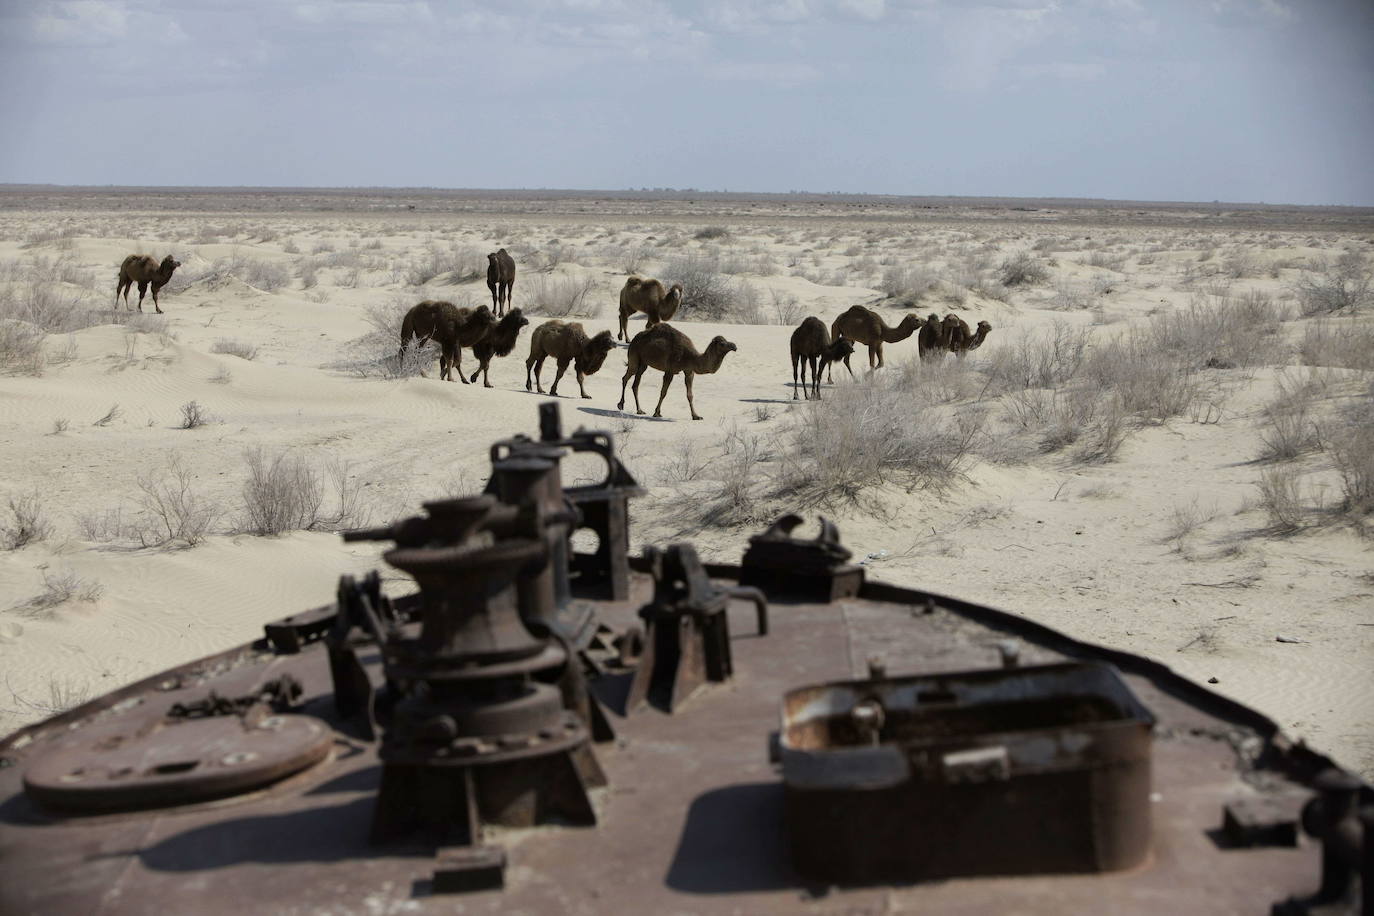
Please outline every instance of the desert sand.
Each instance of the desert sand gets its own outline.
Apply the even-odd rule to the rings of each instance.
[[[693,423],[679,377],[653,420],[662,375],[650,369],[639,392],[647,415],[617,409],[626,349],[613,350],[580,399],[571,373],[560,387],[564,426],[609,430],[648,494],[632,507],[634,547],[690,536],[707,559],[738,561],[749,535],[789,508],[832,518],[873,577],[1016,611],[1080,638],[1150,656],[1259,710],[1368,779],[1374,776],[1374,560],[1360,454],[1374,411],[1374,304],[1355,314],[1312,310],[1311,283],[1340,258],[1367,268],[1374,241],[1370,211],[1058,202],[671,196],[94,191],[0,189],[0,396],[0,536],[0,652],[0,734],[162,669],[257,638],[264,622],[330,601],[339,575],[380,566],[377,547],[342,543],[336,529],[400,518],[425,499],[479,489],[492,440],[535,429],[540,395],[524,390],[530,330],[552,314],[615,332],[619,289],[628,275],[688,275],[687,303],[672,323],[702,348],[718,333],[737,345],[717,373],[696,378]],[[505,246],[519,265],[512,301],[532,319],[512,354],[491,364],[492,389],[424,376],[393,377],[400,314],[424,298],[487,305],[486,252]],[[893,326],[909,311],[990,321],[994,331],[966,359],[919,364],[915,337],[885,345],[886,366],[870,377],[865,347],[823,387],[820,404],[794,399],[787,347],[791,329],[808,314],[828,322],[853,304],[869,305]],[[253,452],[320,488],[310,530],[258,536],[243,496]],[[111,310],[119,262],[129,253],[174,254],[183,264],[159,296],[165,315]],[[828,474],[825,462],[868,461],[880,443],[909,443],[879,474]],[[1142,367],[1131,387],[1107,370],[1130,355]],[[1163,352],[1184,326],[1218,337]],[[24,349],[33,327],[45,329],[37,355]],[[1017,257],[1032,276],[1006,284]],[[806,451],[824,425],[830,445]]]

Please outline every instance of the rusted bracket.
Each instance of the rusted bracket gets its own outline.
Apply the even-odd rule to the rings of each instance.
[[[1333,768],[1320,773],[1313,782],[1319,794],[1302,809],[1301,822],[1305,832],[1322,842],[1321,885],[1315,894],[1304,898],[1292,898],[1274,905],[1272,912],[1278,916],[1316,916],[1327,913],[1359,913],[1363,916],[1374,915],[1374,806],[1359,804],[1363,783],[1352,774]]]
[[[779,518],[763,533],[753,536],[742,560],[740,578],[741,585],[758,587],[771,597],[786,597],[809,601],[828,602],[857,595],[864,581],[864,568],[847,563],[852,553],[841,545],[838,528],[824,516],[820,517],[820,532],[817,538],[809,540],[793,537],[790,533],[804,521],[799,515],[789,514]]]
[[[767,633],[767,602],[757,589],[721,589],[712,584],[691,544],[674,544],[665,551],[647,547],[645,553],[655,580],[654,600],[639,611],[644,624],[644,650],[627,699],[626,711],[633,711],[648,702],[670,714],[709,681],[719,682],[731,678],[733,671],[728,620],[725,610],[732,595],[756,603],[759,634]]]

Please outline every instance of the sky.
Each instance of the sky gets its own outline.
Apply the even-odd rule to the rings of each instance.
[[[1374,0],[502,0],[55,0],[0,0],[0,182],[99,185],[624,189],[654,188],[1374,205]]]

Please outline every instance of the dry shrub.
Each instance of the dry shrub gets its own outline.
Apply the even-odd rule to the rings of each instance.
[[[1274,303],[1270,297],[1257,291],[1238,297],[1227,295],[1216,298],[1210,305],[1206,296],[1195,296],[1187,309],[1152,316],[1148,326],[1148,343],[1166,356],[1175,357],[1191,367],[1248,368],[1282,362],[1288,354],[1280,326],[1287,316],[1284,309]]]
[[[299,456],[283,451],[269,459],[261,447],[245,450],[244,459],[248,466],[249,476],[242,489],[243,516],[240,526],[243,531],[256,535],[271,536],[294,530],[309,530],[317,524],[323,501],[323,489],[319,475]]]
[[[1341,479],[1344,510],[1360,516],[1374,512],[1374,382],[1365,395],[1344,411],[1338,422],[1330,424],[1322,430],[1322,435],[1333,463]]]
[[[0,374],[42,376],[46,363],[44,349],[45,333],[35,326],[19,321],[0,317]]]
[[[1307,325],[1299,350],[1302,363],[1311,366],[1335,367],[1374,372],[1374,325],[1358,322],[1352,319],[1319,319]]]
[[[97,601],[103,592],[103,586],[99,583],[83,579],[74,572],[70,571],[59,573],[43,571],[44,589],[41,593],[11,610],[25,617],[34,618],[50,616],[54,609],[73,600],[92,602]]]
[[[43,513],[38,493],[32,493],[20,496],[11,495],[8,500],[9,517],[0,528],[0,548],[7,550],[17,550],[29,544],[46,539],[52,532],[52,526]]]
[[[1302,503],[1299,472],[1294,466],[1285,465],[1264,470],[1256,484],[1260,492],[1260,505],[1266,512],[1273,530],[1277,533],[1291,533],[1303,527],[1306,513]]]
[[[1054,388],[1077,376],[1082,367],[1091,337],[1091,329],[1074,327],[1065,322],[1056,321],[1048,334],[1020,335],[1013,344],[993,349],[985,361],[992,391],[1003,392],[1040,388]]]
[[[1025,252],[1020,252],[1004,260],[1000,267],[1000,281],[1003,286],[1030,285],[1046,282],[1049,276],[1048,270],[1042,261]]]
[[[524,309],[526,313],[564,319],[573,316],[588,316],[591,312],[586,298],[596,285],[595,277],[561,275],[536,277],[526,287],[528,294]]]
[[[665,288],[679,282],[684,289],[681,317],[696,320],[717,321],[726,320],[737,307],[739,294],[737,285],[720,271],[716,258],[698,254],[673,257],[665,263],[659,277]]]
[[[1374,302],[1374,271],[1367,256],[1355,250],[1343,252],[1334,262],[1319,261],[1299,276],[1293,286],[1304,315],[1340,312],[1355,313]]]
[[[1310,380],[1295,379],[1281,374],[1275,379],[1279,395],[1263,409],[1260,436],[1262,447],[1258,457],[1262,460],[1275,461],[1290,460],[1319,447],[1321,443],[1318,428],[1313,417],[1316,386]]]
[[[455,244],[447,248],[443,248],[431,242],[422,253],[408,263],[403,271],[404,281],[411,286],[421,286],[447,274],[447,282],[454,283],[465,282],[485,275],[488,262],[484,253],[476,246]]]
[[[983,412],[967,409],[957,412],[915,401],[894,374],[886,379],[839,387],[826,400],[805,402],[785,431],[786,445],[779,450],[776,480],[778,494],[806,505],[832,505],[861,502],[866,493],[891,486],[909,491],[917,489],[943,490],[974,461],[973,446],[983,427]]]
[[[898,298],[914,302],[919,300],[938,286],[938,277],[931,271],[925,267],[893,265],[884,270],[877,288],[890,298]]]
[[[1084,362],[1083,375],[1102,390],[1117,392],[1126,413],[1153,422],[1160,422],[1186,413],[1200,393],[1200,384],[1193,369],[1173,354],[1160,351],[1148,337],[1148,332],[1132,331],[1092,346]]]
[[[164,469],[143,472],[137,479],[140,496],[136,499],[141,512],[125,532],[115,532],[115,537],[122,533],[132,535],[144,548],[174,544],[191,547],[203,541],[221,515],[220,508],[193,490],[194,475],[175,453]],[[90,518],[82,521],[88,536],[96,540],[105,539],[93,535],[109,533],[108,525],[121,523],[121,515],[117,514],[113,519],[108,515],[100,521]]]
[[[394,379],[418,376],[433,365],[439,354],[439,348],[432,340],[418,345],[413,338],[402,349],[400,336],[405,315],[414,304],[409,298],[397,298],[387,303],[375,303],[366,308],[365,317],[372,330],[344,345],[344,357],[329,367],[349,371],[361,377]]]
[[[232,355],[250,361],[256,358],[258,350],[256,345],[245,341],[227,338],[219,338],[211,345],[211,352]]]

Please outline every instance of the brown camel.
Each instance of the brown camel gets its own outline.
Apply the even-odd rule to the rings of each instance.
[[[488,254],[489,263],[487,274],[487,283],[493,298],[492,308],[497,317],[502,316],[510,304],[516,272],[515,262],[505,249],[501,248],[496,252]]]
[[[942,321],[937,314],[931,313],[924,322],[918,335],[918,354],[921,359],[940,359],[951,347],[951,342],[960,322],[957,316],[950,312]]]
[[[541,381],[542,368],[546,358],[553,357],[557,364],[557,372],[549,393],[557,397],[557,387],[571,361],[573,365],[582,398],[590,399],[584,388],[585,377],[596,373],[602,366],[609,351],[616,347],[612,333],[607,329],[588,339],[582,324],[552,319],[539,326],[532,334],[529,356],[526,361],[527,370],[526,391],[531,390],[531,375],[533,376],[534,388],[543,393]]]
[[[460,381],[467,383],[461,372],[461,346],[472,346],[496,326],[496,320],[490,309],[484,305],[476,308],[460,308],[447,301],[425,300],[410,309],[404,318],[401,333],[401,345],[398,359],[403,359],[407,345],[413,338],[418,347],[433,338],[440,346],[440,378],[453,381],[452,368],[458,365]]]
[[[809,400],[813,391],[816,399],[820,400],[820,387],[819,372],[825,370],[832,362],[845,359],[853,353],[853,343],[841,333],[832,344],[829,332],[821,319],[812,316],[804,319],[791,336],[790,347],[794,386],[793,398],[797,399],[798,371],[800,367],[801,387],[804,397]],[[806,381],[806,371],[809,362],[813,384],[808,385]]]
[[[867,344],[869,351],[870,370],[884,366],[883,344],[899,342],[909,337],[923,326],[925,320],[913,312],[907,314],[896,327],[888,326],[877,313],[863,306],[855,305],[834,320],[831,327],[831,338],[837,338],[842,334],[856,343]],[[849,357],[844,357],[843,362],[849,369]]]
[[[480,365],[470,378],[474,384],[479,373],[483,376],[484,387],[491,388],[487,371],[492,358],[508,356],[514,348],[521,329],[529,324],[529,320],[523,316],[521,309],[515,308],[507,312],[497,323],[495,327],[473,344],[472,349]]]
[[[699,354],[688,337],[668,324],[659,324],[637,334],[630,344],[627,353],[627,368],[622,380],[622,396],[617,408],[624,410],[626,385],[633,375],[633,390],[637,413],[644,414],[638,399],[638,390],[642,376],[648,367],[665,372],[660,398],[653,416],[661,417],[661,408],[674,374],[683,373],[689,407],[693,421],[703,419],[695,412],[692,387],[694,375],[715,373],[719,368],[726,354],[737,349],[736,345],[719,335],[713,338],[705,352]]]
[[[120,268],[114,306],[118,307],[121,292],[123,293],[125,305],[128,309],[128,292],[136,281],[139,291],[138,311],[142,312],[142,303],[150,284],[153,299],[157,313],[162,314],[158,300],[158,291],[169,282],[175,269],[182,265],[169,254],[159,264],[152,256],[132,254],[124,259]]]
[[[976,334],[972,332],[967,323],[952,313],[945,318],[947,323],[952,317],[956,324],[950,338],[949,349],[962,359],[968,351],[975,350],[981,346],[992,329],[992,325],[986,320],[978,322]]]
[[[663,284],[656,279],[646,279],[631,275],[620,292],[620,340],[628,340],[627,319],[636,312],[644,312],[647,316],[646,330],[671,319],[681,305],[683,297],[683,286],[679,283],[675,283],[665,291]]]

